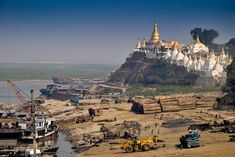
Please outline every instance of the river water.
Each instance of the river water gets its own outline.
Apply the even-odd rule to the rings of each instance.
[[[56,154],[57,157],[69,157],[74,155],[75,153],[73,149],[72,148],[73,146],[71,142],[67,140],[67,136],[66,133],[62,132],[59,132],[57,137],[52,139],[43,141],[38,143],[38,145],[43,145],[48,144],[54,146],[59,146],[59,148]],[[52,81],[21,81],[17,82],[14,82],[16,86],[29,96],[30,96],[30,90],[34,89],[34,93],[35,97],[40,95],[39,89],[47,87],[46,86],[46,85],[52,83]],[[0,82],[0,104],[3,103],[7,103],[20,104],[19,100],[18,99],[13,91],[9,85],[5,82]],[[30,100],[30,97],[27,97],[24,93],[23,97],[24,96],[26,100]]]
[[[34,95],[35,97],[40,95],[40,91],[38,91],[42,88],[46,88],[46,85],[52,83],[52,81],[43,80],[43,81],[38,80],[34,80],[32,81],[15,81],[14,83],[19,89],[23,91],[24,92],[21,92],[23,96],[26,100],[30,100],[30,90],[34,90]],[[18,98],[17,98],[15,93],[14,93],[12,89],[8,84],[7,82],[0,82],[0,103],[15,103],[19,104],[20,103]]]
[[[69,157],[74,155],[75,153],[73,149],[72,148],[73,146],[71,142],[67,140],[67,136],[66,133],[62,132],[59,132],[58,135],[58,137],[55,143],[56,146],[59,146],[59,148],[56,154],[57,157]]]

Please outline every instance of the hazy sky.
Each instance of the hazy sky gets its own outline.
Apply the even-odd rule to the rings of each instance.
[[[227,42],[230,38],[235,37],[235,0],[0,0],[0,61],[35,62],[44,61],[87,63],[108,63],[121,64],[133,49],[136,43],[137,37],[149,39],[152,31],[154,21],[156,20],[159,26],[159,31],[163,40],[175,39],[185,43],[193,42],[190,35],[190,30],[196,27],[209,28],[217,29],[221,35],[215,41],[221,43]]]

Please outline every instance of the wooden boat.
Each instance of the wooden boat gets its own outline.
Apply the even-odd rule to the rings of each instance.
[[[56,125],[52,128],[54,129],[44,129],[46,128],[42,129],[36,129],[36,140],[45,138],[51,136],[55,134],[57,134],[58,130],[58,126]],[[31,133],[33,132],[29,131],[28,136],[23,136],[19,139],[22,140],[33,140],[34,137],[33,136]]]

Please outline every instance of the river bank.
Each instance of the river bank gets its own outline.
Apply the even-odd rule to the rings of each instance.
[[[87,156],[85,157],[96,156],[116,156],[133,156],[133,154],[126,153],[120,148],[122,143],[126,139],[104,140],[101,142],[91,144],[86,139],[88,138],[94,140],[103,138],[103,133],[101,130],[101,126],[105,126],[108,128],[115,129],[115,127],[122,124],[126,121],[135,121],[141,124],[141,128],[151,128],[143,131],[138,138],[142,139],[152,137],[152,131],[155,127],[157,122],[157,131],[160,138],[165,141],[166,147],[147,152],[135,153],[135,156],[151,156],[155,157],[160,155],[166,157],[174,156],[197,157],[198,153],[206,154],[207,157],[212,157],[219,153],[223,157],[232,157],[233,153],[232,149],[227,149],[234,147],[234,143],[228,142],[229,138],[227,134],[221,133],[200,132],[202,147],[188,150],[181,150],[176,148],[175,145],[179,143],[179,137],[183,134],[187,133],[189,123],[183,123],[183,125],[170,127],[165,127],[163,124],[171,120],[179,119],[181,120],[188,119],[194,122],[201,123],[206,123],[215,121],[220,122],[230,117],[235,117],[235,113],[232,111],[213,110],[209,107],[190,110],[185,110],[177,112],[168,112],[155,114],[137,114],[130,112],[132,104],[124,102],[120,104],[108,103],[104,104],[96,100],[97,103],[92,103],[92,105],[84,105],[75,107],[70,105],[69,101],[63,101],[47,100],[45,106],[54,116],[58,121],[60,129],[69,133],[69,139],[79,151],[75,155],[76,157]],[[102,115],[98,116],[95,116],[93,120],[82,123],[76,123],[75,121],[78,116],[83,115],[87,115],[89,108],[97,109],[102,108]],[[215,117],[219,114],[219,118]]]
[[[190,120],[190,122],[205,123],[213,122],[215,121],[220,122],[230,117],[235,117],[234,111],[219,110],[215,110],[211,107],[207,107],[188,110],[184,110],[176,112],[165,112],[154,114],[138,114],[131,112],[132,104],[127,102],[127,97],[123,97],[121,103],[116,104],[112,101],[108,102],[102,102],[102,99],[91,99],[81,100],[82,105],[74,106],[68,101],[62,101],[50,99],[45,101],[44,107],[49,111],[51,115],[58,123],[60,131],[59,133],[66,133],[59,136],[61,148],[58,152],[58,157],[67,156],[84,157],[99,156],[97,157],[110,156],[133,156],[133,154],[124,153],[126,152],[121,149],[121,143],[127,139],[119,138],[112,140],[104,139],[104,132],[100,130],[102,126],[111,129],[117,129],[117,127],[122,125],[126,121],[134,121],[140,123],[143,132],[137,137],[141,139],[153,137],[152,130],[156,130],[161,139],[165,141],[166,147],[151,151],[135,153],[135,156],[141,157],[142,156],[158,156],[160,155],[164,157],[180,156],[187,157],[197,157],[199,152],[206,155],[208,157],[213,157],[221,152],[225,152],[219,156],[226,157],[233,157],[233,151],[227,149],[235,146],[234,143],[228,142],[229,138],[227,134],[221,133],[200,132],[202,147],[188,150],[181,150],[176,148],[175,145],[179,143],[179,137],[182,135],[187,133],[189,123],[184,123],[184,120]],[[102,111],[99,116],[95,116],[93,120],[80,123],[76,123],[76,119],[80,116],[88,115],[88,111],[90,108],[95,109],[99,109]],[[183,124],[179,126],[165,127],[163,124],[173,120],[179,120],[183,122]],[[213,93],[198,93],[196,94],[216,97],[222,93],[211,92]],[[186,94],[179,94],[176,96],[184,95]],[[144,97],[140,97],[141,99],[145,99]]]

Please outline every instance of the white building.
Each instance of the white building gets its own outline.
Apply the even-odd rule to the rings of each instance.
[[[220,53],[215,54],[213,50],[209,51],[208,47],[201,43],[199,37],[197,36],[196,40],[192,45],[186,46],[177,41],[166,41],[160,39],[160,35],[158,31],[158,26],[155,22],[153,31],[150,40],[148,41],[143,40],[142,44],[140,39],[138,39],[134,52],[144,52],[146,55],[146,57],[151,59],[158,58],[170,60],[170,64],[174,63],[175,64],[186,67],[188,71],[192,70],[197,72],[201,75],[212,77],[226,77],[226,73],[225,70],[228,65],[232,62],[232,57],[228,53],[226,54],[223,47]]]

